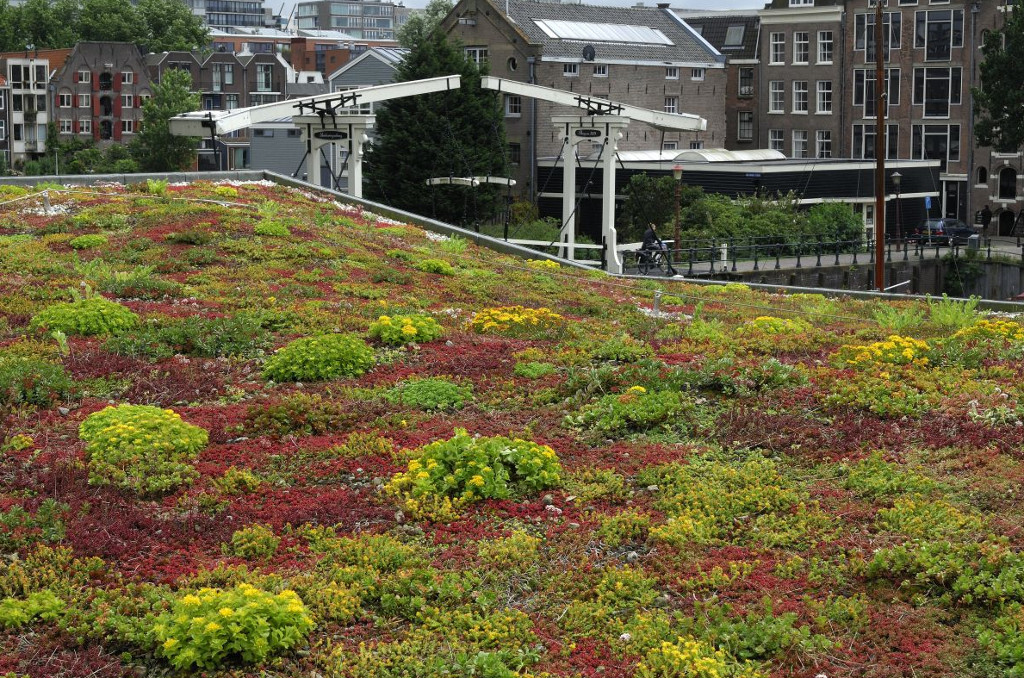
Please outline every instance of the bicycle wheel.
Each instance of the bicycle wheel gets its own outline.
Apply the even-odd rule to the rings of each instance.
[[[667,276],[670,269],[671,268],[665,252],[658,252],[654,254],[654,266],[663,276]]]
[[[636,256],[638,271],[640,275],[647,275],[647,274],[651,268],[651,256],[642,252],[638,252]]]

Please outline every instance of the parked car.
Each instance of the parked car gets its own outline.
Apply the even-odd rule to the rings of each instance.
[[[928,244],[951,245],[966,245],[970,236],[979,234],[978,230],[962,221],[954,218],[938,218],[923,220],[906,239],[921,242]]]

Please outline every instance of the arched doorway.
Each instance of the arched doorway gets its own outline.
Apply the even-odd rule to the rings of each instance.
[[[1015,216],[1013,210],[1004,209],[999,212],[998,217],[998,234],[1001,236],[1012,236],[1013,225]]]
[[[107,140],[112,138],[112,122],[109,120],[101,120],[100,123],[100,136],[101,140]]]
[[[1017,191],[1016,187],[1017,179],[1017,173],[1015,169],[1011,167],[1003,167],[999,173],[999,180],[998,195],[1000,199],[1015,200]]]

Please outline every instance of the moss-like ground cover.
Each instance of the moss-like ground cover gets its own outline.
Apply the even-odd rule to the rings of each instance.
[[[203,670],[210,676],[586,676],[1019,676],[1024,668],[1024,532],[1022,528],[1024,326],[953,301],[878,303],[610,278],[592,273],[534,265],[274,184],[197,185],[52,193],[50,213],[33,201],[4,204],[0,219],[0,676],[155,676]],[[100,450],[85,421],[112,405],[146,406],[147,423],[107,416]],[[98,320],[82,332],[72,310],[87,306]],[[179,470],[159,460],[187,448]],[[664,285],[657,314],[652,307],[657,284]]]

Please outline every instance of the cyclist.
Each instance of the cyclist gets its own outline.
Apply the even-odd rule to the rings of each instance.
[[[648,226],[643,235],[643,239],[641,247],[641,252],[644,256],[651,257],[652,263],[655,259],[655,253],[660,251],[667,265],[669,274],[674,276],[678,274],[672,266],[671,259],[667,247],[657,234],[656,229],[656,225],[652,221]]]

